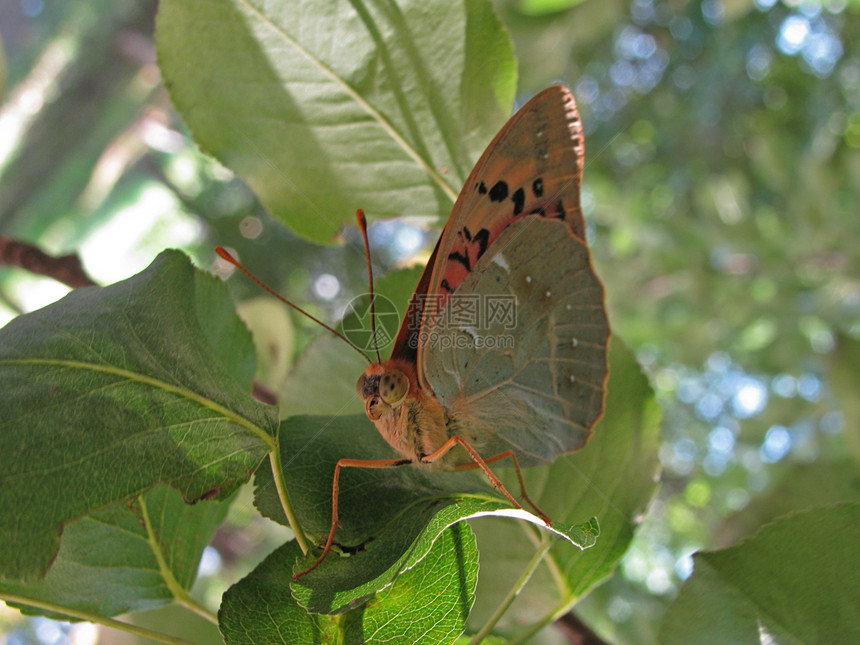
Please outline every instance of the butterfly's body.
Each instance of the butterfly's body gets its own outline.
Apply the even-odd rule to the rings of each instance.
[[[415,362],[401,357],[369,365],[357,383],[357,391],[367,414],[385,440],[404,458],[403,462],[434,470],[453,470],[474,466],[473,457],[460,445],[435,458],[427,459],[456,436],[488,459],[510,449],[526,464],[549,462],[556,454],[580,448],[590,435],[591,425],[602,403],[605,368],[583,369],[589,357],[606,350],[600,342],[602,305],[578,304],[579,316],[596,317],[598,325],[577,324],[575,336],[566,324],[573,308],[563,294],[600,289],[587,264],[585,246],[559,221],[545,228],[548,248],[563,248],[568,252],[553,265],[547,265],[540,255],[523,260],[513,247],[486,254],[463,285],[491,283],[497,291],[521,293],[518,303],[524,312],[541,311],[518,330],[520,344],[481,352],[469,347],[480,331],[504,335],[503,329],[446,328],[441,322],[444,310],[423,326],[425,336],[433,335],[437,344],[446,334],[448,350],[437,350],[426,364],[426,386],[421,384]],[[546,363],[546,388],[536,392],[519,386],[517,378]],[[511,227],[502,240],[518,235],[521,240],[541,231],[528,219]],[[481,369],[480,364],[488,358],[504,367]],[[521,438],[535,435],[544,442],[529,446]],[[565,281],[581,286],[565,289]]]
[[[364,400],[366,413],[382,436],[403,458],[403,464],[409,464],[428,470],[454,470],[458,465],[472,463],[467,453],[462,450],[452,450],[441,458],[429,462],[426,458],[439,450],[454,435],[464,436],[465,424],[461,421],[462,414],[445,409],[434,395],[423,390],[419,385],[413,365],[398,358],[383,362],[369,365],[357,384],[358,395]],[[389,381],[408,383],[405,396],[390,405],[383,397],[387,388],[386,374]],[[473,433],[469,432],[463,438],[471,437]]]
[[[584,149],[580,120],[572,97],[566,88],[554,85],[535,96],[502,128],[469,175],[411,301],[389,360],[370,364],[357,382],[357,393],[364,402],[366,414],[400,458],[371,461],[342,458],[336,465],[333,485],[332,524],[322,555],[302,575],[317,567],[331,548],[337,524],[338,477],[341,467],[389,468],[410,464],[429,470],[460,470],[479,467],[516,508],[520,506],[486,464],[510,457],[517,472],[523,497],[549,525],[549,518],[527,497],[518,466],[550,463],[560,454],[582,448],[603,411],[609,332],[601,285],[592,268],[579,201]],[[470,301],[484,318],[464,321],[456,317]],[[507,303],[506,316],[493,316],[491,304]]]
[[[571,94],[563,86],[553,86],[540,93],[511,118],[491,143],[467,179],[413,297],[389,361],[370,365],[359,380],[358,389],[367,413],[385,439],[406,460],[423,467],[448,470],[475,464],[472,456],[461,446],[427,461],[455,436],[487,458],[509,450],[526,464],[547,463],[560,453],[582,447],[602,410],[609,329],[604,310],[602,288],[591,267],[579,197],[584,150],[580,120]],[[465,299],[509,298],[523,315],[509,325],[450,326],[450,317],[460,295]],[[513,346],[477,351],[478,337],[514,338]],[[378,388],[384,374],[402,375],[403,386],[385,396]],[[542,391],[529,391],[528,379],[535,380],[536,364],[545,366],[540,375]]]
[[[399,359],[393,359],[382,363],[375,363],[368,366],[357,384],[358,395],[365,401],[365,411],[385,440],[409,463],[424,467],[432,465],[423,463],[424,458],[439,448],[449,438],[446,421],[446,413],[436,398],[419,387],[414,365]],[[392,380],[392,374],[399,384],[405,384],[405,388],[401,387],[402,396],[389,404],[386,392],[390,387],[384,380]],[[443,462],[432,464],[439,468]]]

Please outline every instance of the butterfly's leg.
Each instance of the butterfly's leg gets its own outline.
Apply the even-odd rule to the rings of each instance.
[[[456,445],[461,445],[467,452],[475,464],[466,464],[455,467],[455,470],[466,470],[478,467],[483,470],[495,488],[500,492],[517,508],[522,508],[515,498],[509,493],[502,483],[489,467],[488,462],[496,461],[507,456],[512,456],[524,499],[531,505],[547,526],[551,525],[550,518],[534,504],[525,492],[524,484],[518,463],[512,451],[506,451],[485,460],[464,440],[460,437],[455,435],[450,438],[438,449],[422,459],[422,463],[431,463],[442,457]]]
[[[550,519],[531,499],[527,494],[525,485],[520,466],[514,452],[510,448],[496,455],[483,460],[488,464],[502,459],[506,457],[510,457],[513,463],[520,487],[522,497],[536,512],[539,517],[549,526],[551,525]]]
[[[332,495],[332,520],[330,530],[323,548],[323,552],[315,562],[307,569],[293,575],[293,579],[295,580],[315,569],[325,558],[331,549],[338,523],[338,497],[340,468],[345,467],[376,468],[390,468],[402,466],[413,462],[408,459],[364,460],[352,459],[340,459],[336,464],[333,478]]]

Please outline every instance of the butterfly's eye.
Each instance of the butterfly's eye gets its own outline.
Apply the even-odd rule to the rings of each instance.
[[[395,369],[389,369],[382,375],[379,385],[379,394],[384,402],[390,405],[395,405],[404,399],[409,389],[409,381],[404,373]]]

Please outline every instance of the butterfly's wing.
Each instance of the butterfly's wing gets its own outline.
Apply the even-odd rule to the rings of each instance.
[[[591,267],[579,199],[584,147],[579,117],[568,89],[554,85],[535,96],[512,117],[487,148],[467,180],[412,299],[391,356],[417,362],[419,381],[448,409],[456,431],[487,457],[513,447],[524,464],[550,461],[559,454],[583,446],[602,411],[607,367],[606,357],[609,329],[603,304],[603,290]],[[472,325],[449,324],[476,302],[483,319]],[[487,346],[491,339],[513,340],[509,346]]]
[[[580,208],[580,187],[584,149],[581,122],[572,96],[567,88],[557,84],[543,90],[523,106],[505,125],[490,144],[466,180],[437,246],[427,287],[420,327],[423,331],[428,321],[444,307],[450,294],[457,290],[482,256],[495,242],[504,229],[517,220],[532,214],[564,222],[574,236],[585,240],[585,227]],[[421,344],[418,348],[419,380],[425,386]]]
[[[433,251],[411,298],[406,312],[395,340],[390,359],[395,360],[400,360],[413,364],[417,364],[417,358],[420,335],[420,327],[433,268],[440,248],[441,236]]]
[[[608,322],[603,303],[603,289],[591,266],[579,196],[585,145],[574,101],[566,87],[552,86],[535,96],[513,116],[488,147],[467,180],[434,253],[432,272],[426,287],[418,350],[419,380],[443,403],[455,425],[451,430],[469,440],[486,457],[513,447],[523,463],[541,463],[584,445],[602,411],[607,369]]]
[[[579,196],[584,146],[580,119],[572,96],[565,86],[554,85],[537,94],[506,123],[487,148],[466,181],[411,300],[392,350],[391,358],[418,362],[420,330],[425,313],[431,318],[445,304],[448,295],[456,289],[480,257],[506,226],[525,214],[538,213],[550,218],[563,220],[578,238],[584,239],[584,223],[580,209]],[[419,368],[419,380],[426,386]]]
[[[607,371],[608,321],[603,302],[603,287],[593,271],[587,246],[562,223],[533,216],[523,218],[507,227],[460,285],[456,297],[451,297],[442,314],[434,319],[427,330],[429,341],[423,350],[425,378],[454,421],[453,433],[466,437],[485,458],[513,447],[523,465],[550,462],[559,454],[581,448],[591,434],[591,428],[602,413]],[[476,324],[461,324],[463,303],[476,296],[481,309]]]
[[[585,239],[584,224],[580,208],[580,188],[584,150],[581,122],[572,96],[567,88],[556,85],[543,90],[523,106],[504,126],[489,145],[465,182],[440,240],[440,254],[429,285],[429,293],[453,293],[480,257],[506,227],[518,218],[533,214],[564,221],[578,238]]]

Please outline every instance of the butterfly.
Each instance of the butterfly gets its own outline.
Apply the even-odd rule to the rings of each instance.
[[[607,356],[610,332],[601,283],[593,269],[579,200],[584,158],[584,139],[579,114],[569,89],[554,84],[532,97],[499,131],[468,176],[407,308],[389,360],[370,362],[355,386],[367,416],[400,457],[380,460],[339,459],[335,467],[332,490],[332,524],[320,556],[309,568],[294,575],[294,580],[316,568],[331,550],[338,522],[338,481],[343,467],[388,468],[410,465],[429,470],[449,471],[481,468],[493,484],[516,508],[522,508],[487,464],[510,458],[516,470],[522,497],[549,526],[550,520],[527,495],[519,467],[551,463],[558,455],[583,448],[602,412],[608,371]],[[372,288],[366,221],[361,210],[356,215],[364,240]],[[221,248],[218,254],[248,273]],[[317,322],[350,343],[337,332],[311,316]]]
[[[584,141],[580,118],[570,91],[556,84],[535,95],[506,124],[489,145],[467,179],[412,298],[388,360],[369,364],[355,386],[369,418],[400,458],[373,461],[340,459],[334,473],[332,526],[321,556],[304,574],[316,567],[331,549],[337,524],[337,483],[341,467],[397,467],[410,464],[428,470],[462,470],[481,467],[493,483],[516,507],[520,507],[487,465],[509,457],[519,472],[520,466],[551,462],[557,455],[583,447],[602,413],[607,375],[607,352],[610,333],[601,283],[592,267],[580,205],[580,188],[584,156]],[[528,498],[520,475],[521,495],[549,525],[549,518]],[[366,224],[359,210],[359,222],[366,239]]]

